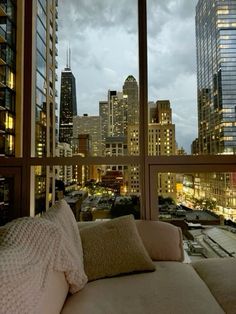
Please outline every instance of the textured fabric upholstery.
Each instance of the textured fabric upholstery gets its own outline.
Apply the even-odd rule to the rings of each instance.
[[[62,310],[62,314],[144,314],[216,314],[225,313],[213,297],[208,288],[191,266],[189,265],[177,262],[155,262],[156,268],[156,272],[138,274],[102,279],[88,283],[84,289],[68,298]]]
[[[207,285],[214,296],[226,313],[231,314],[236,314],[236,258],[216,258],[214,259],[210,259],[194,262],[193,265],[194,268]]]
[[[151,221],[137,220],[136,225],[145,247],[153,261],[183,261],[184,258],[182,233],[181,229],[175,226],[168,223],[157,221]]]
[[[76,292],[83,288],[87,281],[87,277],[84,271],[83,256],[83,251],[81,242],[80,233],[78,229],[77,223],[70,207],[66,201],[63,199],[54,204],[49,210],[42,215],[42,219],[50,221],[59,227],[65,241],[65,245],[67,249],[67,255],[72,257],[70,258],[71,266],[71,270],[66,272],[65,273],[66,279],[70,284],[69,289],[71,293]]]
[[[182,235],[181,229],[169,223],[157,221],[153,221],[135,220],[138,232],[149,255],[154,261],[183,261],[184,257]],[[78,222],[78,226],[80,230],[81,230],[92,225],[98,225],[104,222]]]
[[[60,313],[67,296],[69,288],[68,284],[65,278],[65,276],[63,272],[51,271],[48,277],[38,308],[38,313],[47,314],[58,314]]]
[[[89,281],[101,278],[110,277],[126,273],[142,271],[153,271],[155,267],[145,248],[137,230],[134,218],[130,215],[111,220],[97,225],[95,224],[81,230],[80,233],[82,242],[84,258],[84,268]]]

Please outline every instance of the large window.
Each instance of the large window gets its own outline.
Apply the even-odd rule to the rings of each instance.
[[[235,35],[232,30],[219,32],[219,38],[215,38],[216,33],[211,34],[210,46],[208,51],[209,63],[205,58],[206,35],[202,25],[217,25],[215,16],[206,17],[205,24],[201,21],[203,12],[197,16],[196,21],[200,18],[197,29],[197,70],[195,59],[194,20],[196,0],[191,3],[186,11],[180,2],[163,4],[155,1],[138,0],[105,3],[94,1],[94,5],[87,1],[65,5],[64,1],[59,1],[59,68],[62,72],[58,87],[60,91],[57,101],[60,105],[59,120],[55,111],[55,84],[49,84],[55,73],[55,47],[57,40],[55,33],[56,25],[54,19],[57,15],[57,11],[46,5],[46,1],[39,1],[38,19],[34,30],[38,37],[32,59],[38,65],[24,70],[25,80],[31,78],[33,70],[36,81],[30,81],[36,99],[32,106],[32,96],[29,89],[24,94],[24,117],[22,158],[11,160],[10,164],[3,158],[1,165],[22,167],[22,182],[26,182],[22,188],[22,198],[28,213],[35,214],[45,209],[59,197],[55,191],[75,185],[77,192],[87,186],[88,191],[96,190],[98,194],[113,186],[117,197],[137,197],[138,210],[141,218],[148,219],[157,219],[160,199],[169,197],[177,201],[179,173],[183,174],[183,182],[203,182],[202,176],[206,180],[214,180],[214,187],[222,176],[233,198],[226,205],[234,210],[234,185],[227,185],[235,170],[235,101],[233,89],[234,83],[232,56],[233,51],[228,50],[230,57],[225,56],[226,43],[220,42],[230,36],[230,41],[234,41]],[[59,136],[55,138],[56,126],[59,121]],[[49,23],[43,26],[44,12]],[[25,29],[26,35],[32,35],[32,29]],[[109,201],[105,197],[101,202],[103,207]],[[4,135],[4,142],[1,138],[1,148],[7,140]],[[31,143],[31,133],[35,135],[35,140]],[[27,130],[28,121],[34,126]],[[215,189],[215,196],[219,191],[219,201],[221,190]],[[32,49],[24,46],[32,55]],[[201,11],[201,7],[197,7],[197,13]],[[45,37],[50,34],[51,27],[51,39]],[[46,51],[47,57],[40,55]],[[214,75],[209,78],[209,71]],[[219,42],[219,48],[214,46]],[[38,60],[36,53],[38,47]]]

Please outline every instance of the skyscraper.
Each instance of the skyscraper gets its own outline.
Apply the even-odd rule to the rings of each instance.
[[[56,61],[57,51],[57,0],[43,1],[8,0],[0,2],[0,46],[1,50],[0,59],[0,156],[20,157],[21,163],[21,175],[17,174],[17,167],[12,167],[9,172],[2,168],[0,177],[0,208],[0,217],[3,217],[2,212],[4,212],[5,222],[20,215],[29,215],[20,206],[21,201],[26,209],[31,211],[31,215],[47,209],[54,198],[55,184],[52,167],[42,166],[30,167],[25,161],[31,157],[55,157],[55,132],[56,110],[55,96],[56,92],[55,86],[56,76],[55,72],[57,65]]]
[[[108,137],[109,118],[108,111],[109,107],[107,99],[106,101],[99,101],[99,115],[101,118],[101,122],[102,144],[102,153],[104,152],[105,148],[105,142],[107,135]]]
[[[5,3],[1,1],[0,10],[0,23],[1,27],[0,40],[0,52],[1,50],[0,59],[0,156],[15,156],[15,145],[16,123],[16,107],[15,100],[16,78],[16,5],[14,1],[9,1]]]
[[[70,56],[70,49],[67,55],[67,66],[61,74],[61,83],[60,106],[60,112],[59,135],[59,142],[63,142],[71,144],[72,139],[73,135],[73,116],[77,116],[77,112],[76,89],[76,83],[75,78],[71,70],[70,61],[71,57]]]
[[[196,33],[197,55],[197,72],[198,94],[198,138],[193,143],[192,147],[195,154],[236,154],[236,13],[236,0],[227,1],[219,0],[199,0],[196,9]],[[225,217],[232,219],[236,217],[236,185],[234,173],[209,173],[207,174],[199,174],[198,183],[200,181],[198,195],[199,197],[216,201],[218,211],[225,215],[229,210],[230,214]]]
[[[156,102],[156,107],[153,106],[153,102],[149,102],[149,114],[148,135],[148,154],[151,156],[158,156],[162,155],[166,156],[175,155],[175,126],[172,122],[172,111],[169,100],[161,100]],[[165,197],[169,197],[176,198],[176,189],[175,184],[176,182],[175,175],[170,173],[165,173],[163,174],[158,174],[157,182],[158,190],[158,194]],[[129,125],[128,128],[128,151],[130,155],[138,155],[139,151],[139,125]],[[136,166],[129,166],[129,171],[128,190],[130,194],[139,194],[139,168]]]
[[[133,75],[129,75],[126,79],[123,86],[123,94],[127,99],[127,124],[130,125],[138,124],[139,122],[139,113],[138,94],[138,85],[136,80]]]
[[[78,139],[81,134],[85,135],[86,134],[90,135],[91,141],[91,150],[90,152],[91,156],[101,156],[101,144],[102,140],[101,123],[101,117],[99,116],[88,116],[88,114],[84,114],[83,116],[75,116],[73,119],[73,140],[74,140]]]
[[[196,9],[196,33],[197,55],[197,71],[198,93],[198,126],[199,154],[236,154],[236,56],[236,0],[229,1],[217,0],[207,1],[209,0],[199,0]]]

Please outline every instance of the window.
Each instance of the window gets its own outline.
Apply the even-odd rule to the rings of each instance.
[[[176,79],[173,70],[171,56],[184,58],[195,53],[192,49],[190,54],[184,39],[181,43],[181,51],[172,49],[171,43],[166,52],[164,42],[169,38],[175,39],[166,25],[154,24],[161,20],[156,17],[162,6],[155,1],[133,0],[125,4],[126,14],[120,6],[124,3],[116,3],[116,7],[101,5],[94,19],[91,13],[82,12],[79,20],[72,19],[80,22],[78,30],[79,38],[82,43],[79,50],[74,46],[75,40],[71,40],[71,49],[64,48],[63,54],[65,61],[60,93],[60,102],[66,105],[61,107],[59,123],[61,133],[56,136],[57,124],[55,96],[55,54],[56,34],[55,23],[49,23],[57,14],[54,0],[49,7],[45,1],[38,0],[39,15],[37,19],[33,20],[33,8],[25,7],[25,15],[35,27],[29,27],[24,35],[27,40],[23,41],[26,64],[24,70],[25,84],[21,108],[16,107],[16,116],[23,113],[23,129],[16,125],[23,135],[22,140],[14,142],[11,127],[13,118],[8,119],[8,133],[0,132],[0,149],[13,157],[16,149],[19,158],[6,159],[1,156],[0,173],[6,168],[19,167],[22,171],[22,198],[20,202],[25,205],[27,215],[38,213],[55,201],[56,190],[60,184],[60,175],[69,180],[73,172],[80,178],[76,185],[102,181],[113,182],[123,180],[122,187],[124,193],[129,193],[140,198],[140,209],[141,219],[156,219],[158,215],[157,201],[160,194],[177,193],[177,174],[191,174],[194,181],[199,179],[195,174],[206,173],[211,166],[212,180],[220,180],[234,172],[235,162],[235,145],[234,96],[234,52],[227,45],[234,44],[235,34],[233,30],[219,30],[219,39],[210,34],[211,44],[208,48],[204,31],[199,23],[197,30],[197,52],[200,59],[198,69],[199,81],[198,96],[189,85],[194,78],[190,75],[188,80],[180,75]],[[199,100],[199,110],[188,107],[188,101],[174,97],[178,91],[191,96],[191,102]],[[181,20],[180,10],[173,6],[164,14],[177,14],[177,20]],[[123,80],[116,81],[124,62],[128,65],[123,75]],[[171,80],[169,90],[162,86],[165,74]],[[85,60],[81,65],[80,72],[76,71],[75,60]],[[173,35],[180,30],[170,18]],[[80,99],[77,113],[76,87],[79,86]],[[66,6],[61,9],[59,17],[70,10],[71,6]],[[188,151],[181,145],[181,137],[188,141]],[[212,69],[215,75],[209,84],[205,84]],[[33,43],[29,46],[31,38],[36,38],[36,49],[32,52]],[[213,193],[221,195],[222,191],[215,184]],[[11,89],[11,82],[15,80],[10,71],[8,85]],[[205,64],[206,49],[212,57]],[[170,64],[165,64],[157,56],[166,58]],[[52,40],[50,46],[46,37],[50,32]],[[57,139],[68,145],[56,146]],[[118,24],[120,18],[119,31],[115,32],[113,27]],[[59,33],[59,43],[64,40],[63,35]],[[7,122],[1,120],[1,131]],[[206,25],[211,25],[212,21],[206,18]],[[91,63],[93,72],[87,76]],[[102,24],[106,24],[106,35],[102,28]],[[91,106],[96,106],[96,114],[91,110]],[[187,28],[194,32],[194,24]],[[5,65],[3,65],[1,75],[5,74]],[[229,36],[231,41],[222,43],[220,39],[226,41]],[[117,52],[119,56],[114,63],[114,56]],[[91,37],[85,37],[85,30],[89,33]],[[79,81],[76,86],[77,73],[79,73]],[[68,139],[73,139],[73,149]],[[154,64],[154,57],[161,62]],[[36,64],[30,64],[31,56]],[[197,121],[199,119],[199,129],[197,134]],[[229,202],[233,209],[235,201]],[[183,106],[183,115],[178,114]],[[73,39],[77,34],[70,32]],[[113,52],[112,57],[108,54],[108,50]],[[192,154],[190,157],[190,143],[192,147]],[[180,145],[176,148],[176,138]],[[157,87],[153,84],[156,77]],[[199,19],[203,20],[203,11]],[[185,129],[192,130],[191,135]],[[41,23],[45,18],[48,23]],[[103,82],[102,88],[97,84]],[[192,125],[196,126],[193,132]]]

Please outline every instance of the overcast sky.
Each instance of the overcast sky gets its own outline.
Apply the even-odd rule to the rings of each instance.
[[[93,115],[98,115],[99,100],[106,100],[108,89],[121,91],[124,81],[128,75],[133,74],[138,82],[138,50],[137,15],[137,0],[59,0],[59,17],[58,21],[59,27],[58,35],[59,39],[58,73],[60,78],[60,73],[66,65],[66,51],[69,44],[72,52],[71,68],[76,80],[77,106],[79,115],[86,113]],[[178,145],[184,147],[189,153],[191,143],[197,136],[197,104],[195,30],[195,7],[198,0],[148,0],[148,25],[149,101],[154,101],[162,99],[169,99],[171,103],[173,120],[176,126],[176,137]],[[59,78],[58,89],[60,85]]]

